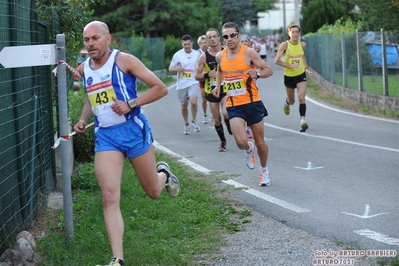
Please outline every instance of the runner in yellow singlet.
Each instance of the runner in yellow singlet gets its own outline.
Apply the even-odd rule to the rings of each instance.
[[[223,89],[227,94],[227,111],[229,116],[231,129],[238,148],[245,151],[245,162],[248,168],[255,169],[256,161],[254,155],[254,144],[248,140],[246,133],[246,123],[251,128],[260,163],[260,173],[259,186],[270,186],[270,182],[267,164],[268,148],[264,138],[264,131],[263,118],[268,115],[267,111],[259,95],[256,79],[261,78],[266,78],[272,76],[273,72],[271,68],[260,56],[254,49],[241,45],[239,27],[234,22],[228,22],[223,25],[222,30],[222,35],[225,41],[225,49],[216,55],[216,60],[219,66],[215,89],[213,91],[214,96],[218,97],[221,92],[221,84],[224,79]]]
[[[284,107],[284,113],[289,116],[290,112],[290,105],[295,104],[295,87],[298,91],[298,96],[300,119],[300,132],[304,132],[309,128],[308,124],[305,120],[306,110],[306,104],[305,99],[307,87],[307,75],[311,76],[312,72],[308,68],[306,59],[304,53],[306,47],[306,43],[299,40],[300,34],[300,26],[293,24],[288,27],[288,34],[290,39],[280,45],[275,58],[275,64],[284,67],[284,82],[286,89],[287,96]]]

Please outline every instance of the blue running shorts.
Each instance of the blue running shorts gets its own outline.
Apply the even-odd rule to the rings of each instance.
[[[226,109],[228,113],[229,119],[236,118],[234,117],[239,117],[245,120],[246,121],[248,126],[255,124],[263,120],[263,118],[267,116],[269,114],[268,113],[262,101],[259,101],[255,102],[238,106],[228,107]]]
[[[153,141],[153,137],[150,126],[145,116],[141,113],[140,113],[131,119],[123,123],[114,126],[98,129],[95,134],[95,152],[110,151],[121,151],[128,159],[134,158],[148,151]]]

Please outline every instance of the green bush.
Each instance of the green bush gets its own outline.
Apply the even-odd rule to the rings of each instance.
[[[169,35],[165,37],[165,68],[168,69],[173,56],[178,50],[182,49],[181,40],[181,38],[177,38],[173,36]]]
[[[73,145],[75,160],[79,162],[92,162],[94,155],[94,126],[92,126],[87,129],[85,134],[81,135],[75,135],[73,138]],[[72,125],[75,125],[79,120],[86,98],[86,94],[83,88],[78,89],[80,90],[69,91],[68,97],[69,111],[69,116]],[[93,116],[90,116],[86,124],[93,122]]]

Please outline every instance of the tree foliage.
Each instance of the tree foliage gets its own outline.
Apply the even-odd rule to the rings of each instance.
[[[93,12],[88,5],[95,0],[87,0],[83,1],[79,0],[68,0],[64,1],[50,0],[36,0],[36,12],[37,10],[39,20],[52,22],[52,11],[55,10],[59,17],[59,32],[65,34],[67,54],[74,55],[78,55],[83,45],[82,38],[82,32],[84,27],[90,19]],[[71,57],[71,62],[74,63],[74,57]]]
[[[232,21],[242,27],[246,21],[256,18],[257,12],[271,9],[276,0],[237,0],[233,1],[221,0],[165,0],[161,1],[153,0],[144,0],[130,1],[116,0],[110,1],[102,0],[90,6],[95,10],[93,18],[106,22],[114,36],[125,37],[129,37],[133,35],[142,35],[146,37],[155,37],[171,35],[180,37],[185,34],[196,36],[202,35],[209,27],[220,28],[223,22]]]
[[[129,37],[133,35],[142,35],[146,37],[155,37],[171,35],[178,36],[189,34],[193,36],[198,36],[204,33],[210,27],[218,27],[220,22],[218,15],[218,8],[214,0],[194,0],[190,1],[182,0],[165,0],[161,1],[149,0],[125,1],[121,0],[105,1],[105,0],[97,4],[93,4],[91,8],[95,9],[94,18],[103,21],[108,24],[113,35],[123,37]]]
[[[315,32],[324,25],[333,25],[338,20],[342,23],[349,19],[355,23],[362,21],[360,30],[378,31],[382,28],[388,31],[398,30],[399,26],[399,0],[385,0],[381,1],[369,0],[303,0],[302,5],[302,15],[303,19],[301,21],[302,30],[304,33]]]
[[[234,1],[228,0],[216,0],[216,2],[219,6],[219,13],[221,20],[222,25],[227,22],[232,22],[236,23],[239,27],[243,27],[247,21],[250,21],[258,18],[257,12],[264,12],[270,10],[274,8],[274,3],[279,2],[276,0],[238,0]]]
[[[305,34],[311,32],[316,32],[319,28],[325,24],[334,24],[336,20],[337,20],[345,16],[345,6],[341,4],[344,1],[338,0],[308,0],[302,2],[302,12],[301,27],[301,31]]]
[[[243,27],[244,26],[246,21],[251,20],[253,17],[253,13],[251,9],[252,6],[251,1],[242,1],[220,0],[216,0],[216,1],[219,5],[220,14],[221,22],[222,25],[227,22],[232,22],[236,23],[239,27]]]
[[[307,36],[315,34],[335,34],[348,33],[352,33],[356,31],[358,29],[362,28],[362,23],[361,21],[355,22],[350,19],[345,20],[347,21],[343,21],[339,18],[333,25],[325,24],[314,33],[311,33],[307,34]]]
[[[352,0],[359,8],[359,16],[362,21],[364,26],[363,30],[378,31],[382,28],[388,31],[399,31],[399,0],[385,0],[381,1],[369,0]]]
[[[264,12],[266,11],[275,9],[275,8],[274,4],[278,2],[278,0],[252,0],[252,10],[253,14],[252,15],[252,19],[257,19],[258,17],[258,13],[260,12]]]

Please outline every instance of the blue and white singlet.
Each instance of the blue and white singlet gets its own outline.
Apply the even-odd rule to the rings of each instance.
[[[137,98],[137,78],[122,71],[117,65],[115,60],[119,51],[113,48],[109,57],[104,65],[100,68],[96,70],[93,70],[90,65],[91,58],[86,59],[84,67],[83,84],[89,99],[94,116],[94,120],[96,127],[108,127],[123,123],[140,113],[140,107],[136,107],[129,113],[122,115],[117,114],[111,109],[111,105],[114,104],[113,96],[120,100],[127,102],[128,100]]]

